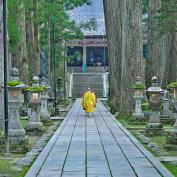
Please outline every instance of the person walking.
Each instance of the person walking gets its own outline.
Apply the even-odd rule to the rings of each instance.
[[[95,109],[96,105],[96,96],[94,92],[92,91],[90,87],[88,87],[86,92],[84,94],[82,102],[82,106],[85,111],[85,112],[87,115],[87,116],[91,118]]]

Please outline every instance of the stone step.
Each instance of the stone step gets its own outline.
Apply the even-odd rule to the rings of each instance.
[[[83,97],[83,95],[87,88],[89,87],[93,88],[93,90],[96,94],[98,98],[104,97],[103,96],[103,85],[102,74],[100,73],[74,73],[73,76],[73,89],[72,93],[73,98],[79,98]]]

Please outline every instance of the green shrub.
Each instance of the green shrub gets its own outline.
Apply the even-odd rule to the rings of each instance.
[[[149,103],[145,102],[147,103],[143,103],[141,104],[142,108],[143,111],[150,110],[150,106]]]

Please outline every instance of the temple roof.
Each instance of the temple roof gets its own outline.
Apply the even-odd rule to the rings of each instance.
[[[67,12],[70,17],[70,19],[75,21],[76,25],[80,26],[80,24],[89,22],[92,18],[93,19],[96,21],[96,30],[81,29],[85,36],[94,35],[104,35],[106,34],[105,29],[104,9],[103,6],[103,0],[92,0],[91,3],[91,5],[84,5],[80,7],[74,9]]]

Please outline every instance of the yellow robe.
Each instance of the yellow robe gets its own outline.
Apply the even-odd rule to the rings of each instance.
[[[94,110],[96,106],[96,97],[94,93],[89,91],[88,91],[86,92],[85,92],[82,102],[82,106],[85,111],[86,112],[90,113],[94,112]]]

